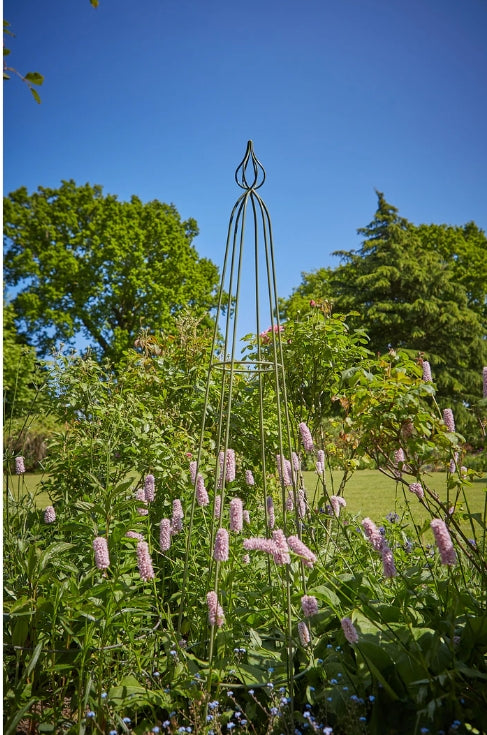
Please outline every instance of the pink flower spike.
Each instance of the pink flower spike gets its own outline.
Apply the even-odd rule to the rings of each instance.
[[[423,367],[423,378],[422,378],[424,382],[432,382],[432,377],[430,364],[427,360],[423,360],[422,369]]]
[[[182,531],[183,525],[183,519],[184,515],[180,499],[174,499],[172,506],[172,533],[176,534]]]
[[[346,502],[344,498],[340,496],[330,496],[330,501],[335,516],[339,518],[341,507],[346,507]]]
[[[306,514],[306,498],[305,491],[301,488],[298,492],[298,505],[297,503],[299,519],[305,518]]]
[[[303,564],[307,567],[312,568],[317,559],[314,553],[296,536],[292,535],[287,538],[287,542],[290,549],[296,554],[302,557]]]
[[[443,409],[443,419],[446,426],[449,432],[455,432],[455,423],[453,413],[450,408]]]
[[[292,486],[292,477],[289,471],[290,462],[282,455],[277,455],[276,460],[279,477],[282,483],[286,486]]]
[[[148,581],[154,578],[155,576],[149,551],[147,542],[143,541],[139,541],[137,545],[137,551],[136,549],[138,567],[140,576],[143,581]]]
[[[154,475],[149,474],[145,477],[144,486],[144,498],[146,502],[153,502],[155,498],[155,480]]]
[[[137,510],[138,515],[145,516],[147,516],[149,513],[148,509],[143,507],[138,507]]]
[[[259,537],[253,537],[243,540],[243,548],[247,551],[255,550],[260,551],[270,554],[274,557],[278,553],[278,549],[275,541],[267,538]]]
[[[56,515],[54,507],[51,505],[45,508],[44,515],[44,521],[47,525],[48,524],[54,523],[56,519]]]
[[[273,500],[271,496],[267,496],[266,500],[267,512],[267,523],[269,528],[273,530],[275,523],[275,516]]]
[[[240,533],[243,528],[243,504],[241,498],[235,498],[230,501],[230,530],[233,532]]]
[[[325,461],[325,454],[324,450],[318,450],[317,455],[317,461],[321,463],[324,467]]]
[[[315,597],[308,595],[304,595],[301,599],[301,606],[305,617],[309,618],[318,613],[318,603]]]
[[[23,474],[26,472],[25,468],[24,457],[22,456],[17,456],[15,459],[15,471],[16,475]]]
[[[214,517],[216,518],[220,518],[221,512],[221,495],[216,495],[215,497],[214,512]]]
[[[389,578],[396,576],[396,569],[394,561],[393,554],[391,550],[384,540],[381,551],[382,556],[384,577]]]
[[[167,518],[163,518],[160,523],[160,548],[162,552],[169,550],[171,543],[171,521]]]
[[[298,455],[294,452],[292,452],[291,456],[292,460],[292,464],[295,471],[297,474],[301,469],[301,463]]]
[[[195,461],[191,461],[189,465],[190,471],[191,483],[194,485],[197,475],[197,462]]]
[[[286,500],[285,506],[287,511],[292,511],[294,508],[294,503],[293,492],[291,489],[288,493]]]
[[[346,638],[349,643],[353,644],[358,642],[359,638],[358,634],[353,624],[351,619],[348,617],[344,617],[341,621],[341,625]]]
[[[229,540],[228,531],[224,528],[219,528],[216,534],[214,548],[214,559],[218,562],[223,562],[228,561],[229,555]]]
[[[223,610],[221,606],[218,602],[216,592],[212,591],[207,593],[208,621],[211,626],[217,625],[217,627],[221,627],[224,623],[224,615]]]
[[[417,496],[420,501],[424,498],[424,490],[421,484],[422,483],[417,482],[415,483],[411,483],[409,486],[409,490]]]
[[[250,523],[250,515],[248,510],[243,510],[242,515],[243,520],[248,526]]]
[[[298,624],[298,633],[301,644],[303,647],[307,647],[310,643],[310,635],[309,630],[305,622],[300,621]]]
[[[311,433],[308,427],[304,421],[299,424],[299,429],[302,441],[305,451],[313,451],[314,445]]]
[[[286,564],[290,564],[291,560],[290,558],[289,549],[284,532],[280,529],[273,530],[273,541],[276,547],[273,553],[275,563],[279,566]]]
[[[448,529],[445,523],[440,519],[433,519],[430,524],[433,532],[440,556],[441,563],[445,565],[455,565],[457,560],[456,555]]]
[[[201,474],[198,474],[196,481],[196,498],[198,506],[203,507],[209,505],[209,499],[207,491],[204,484],[204,480]]]
[[[110,563],[107,541],[105,537],[96,537],[93,541],[93,546],[95,557],[95,563],[96,567],[100,570],[105,569],[109,567]]]
[[[371,519],[367,517],[362,520],[362,526],[367,538],[370,542],[376,551],[381,551],[383,542],[383,538],[374,523]]]
[[[247,485],[250,486],[254,486],[255,482],[252,471],[250,470],[246,470],[245,473],[245,480]]]

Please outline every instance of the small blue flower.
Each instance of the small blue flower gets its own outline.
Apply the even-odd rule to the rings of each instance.
[[[231,730],[235,727],[235,723],[231,722],[228,722],[226,726],[227,730]]]
[[[248,693],[252,696],[254,695],[254,690],[252,689],[250,689]]]
[[[177,654],[176,650],[172,649],[174,650],[170,650],[170,655],[173,656],[177,656]]]
[[[106,699],[107,697],[107,692],[102,692],[100,696],[101,696],[101,699]]]
[[[122,720],[125,724],[129,724],[131,723],[131,719],[128,717],[124,717]]]
[[[338,683],[337,679],[334,678],[330,680],[330,684],[333,685],[339,684]]]
[[[247,720],[246,719],[242,719],[240,722],[241,725],[244,726],[247,724]]]
[[[179,727],[177,732],[179,733],[183,733],[186,732],[186,728],[184,726],[180,726],[182,727]]]
[[[359,716],[359,721],[364,722],[366,721],[366,717],[365,716],[361,716],[360,718]]]
[[[326,648],[327,647],[329,649],[333,648],[332,644],[327,644]]]
[[[305,707],[305,709],[309,710],[311,709],[311,705],[310,704],[306,704]]]
[[[269,674],[273,673],[274,672],[274,668],[273,667],[269,667],[267,670]]]
[[[117,730],[110,730],[109,733],[109,735],[118,735],[118,734]]]
[[[274,686],[272,682],[268,682],[266,685],[268,688],[272,689]]]
[[[236,711],[234,715],[238,720],[242,715],[243,714],[239,711]]]
[[[327,697],[327,701],[331,702],[332,701],[332,697]]]
[[[305,711],[304,713],[303,711],[303,717],[307,719],[308,719],[312,716],[311,715],[309,711]]]
[[[158,733],[160,732],[160,728],[158,726],[154,726],[152,729],[153,734],[154,733]]]
[[[375,700],[375,696],[370,694],[368,698],[370,702],[374,702]]]
[[[86,713],[86,717],[89,718],[94,718],[95,716],[95,712],[93,711],[89,711]]]
[[[309,690],[312,692],[316,691],[315,690],[315,687],[313,686],[309,686]]]
[[[166,728],[170,727],[171,724],[169,720],[167,720],[162,723],[162,725],[165,729]]]
[[[349,690],[348,686],[344,686],[343,689],[343,691],[347,691]]]
[[[319,664],[323,664],[323,659],[319,658],[317,660],[318,665]]]
[[[428,732],[429,734],[429,728],[423,727],[420,731],[421,735],[427,735]]]
[[[233,693],[234,695],[233,691],[229,690],[227,693],[227,696],[232,697],[233,697]]]
[[[323,730],[324,735],[332,735],[333,731],[331,727],[325,727]]]
[[[153,677],[157,677],[156,678],[160,676],[160,675],[159,671],[154,671],[153,673]]]

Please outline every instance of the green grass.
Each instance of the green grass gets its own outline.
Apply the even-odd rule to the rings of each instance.
[[[416,523],[421,524],[430,517],[427,511],[407,489],[403,492],[402,485],[390,479],[377,470],[361,470],[354,473],[345,488],[344,496],[347,502],[347,512],[362,517],[368,516],[377,522],[381,522],[387,514],[394,511],[402,517],[408,505]],[[473,480],[466,488],[465,492],[469,511],[485,522],[485,509],[487,486],[487,476]],[[43,474],[25,474],[23,478],[11,477],[11,485],[14,497],[27,491],[33,493],[39,490],[43,479],[48,479]],[[437,493],[442,500],[447,500],[446,481],[446,473],[430,473],[427,479],[428,486]],[[320,493],[316,474],[312,471],[303,473],[309,496],[313,499],[316,492]],[[36,497],[36,506],[42,509],[51,503],[48,494],[40,492]],[[328,474],[329,493],[333,494],[333,486],[336,491],[341,479],[341,473],[335,472],[333,476],[334,485],[332,486]],[[456,506],[457,513],[468,513],[465,500],[461,494]],[[465,533],[469,533],[470,525],[465,519],[462,523]],[[481,526],[476,524],[476,532],[481,533]],[[450,497],[451,504],[455,498]]]
[[[377,470],[361,470],[354,473],[345,488],[344,495],[347,503],[346,512],[363,517],[369,517],[376,522],[382,521],[389,512],[396,512],[402,517],[409,507],[416,523],[421,524],[431,517],[426,509],[407,488],[403,491],[403,485],[390,479]],[[469,511],[485,523],[485,509],[487,486],[487,476],[473,480],[465,489],[465,493],[468,509],[462,493],[456,504],[456,512],[463,514]],[[446,473],[430,473],[425,481],[428,487],[438,493],[441,500],[447,501]],[[315,492],[321,493],[315,472],[304,472],[305,483],[309,494],[313,499]],[[464,519],[461,524],[464,532],[471,536],[470,522]],[[333,475],[335,492],[339,485],[342,475],[338,472]],[[482,530],[481,526],[476,524],[476,534],[481,534]],[[328,475],[329,493],[333,494],[332,486]],[[455,499],[450,493],[449,501],[452,506]]]

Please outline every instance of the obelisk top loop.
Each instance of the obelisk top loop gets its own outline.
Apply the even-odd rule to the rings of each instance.
[[[235,180],[239,187],[248,191],[260,188],[264,183],[266,176],[265,171],[262,165],[256,157],[254,153],[252,140],[249,140],[244,158],[237,168],[235,174]]]

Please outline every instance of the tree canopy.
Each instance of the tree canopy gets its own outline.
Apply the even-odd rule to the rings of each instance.
[[[313,274],[303,274],[303,282],[283,305],[283,316],[294,316],[297,311],[309,310],[309,300],[331,299],[336,313],[358,312],[350,321],[351,326],[361,326],[370,337],[370,350],[382,354],[391,349],[403,348],[424,356],[432,364],[440,402],[454,408],[464,428],[469,423],[471,433],[475,420],[468,411],[482,395],[482,368],[487,360],[487,240],[484,233],[472,222],[462,227],[442,225],[414,225],[399,215],[397,208],[387,202],[383,194],[378,191],[378,207],[372,222],[357,232],[364,237],[360,250],[336,251],[342,262],[336,269],[321,269]]]
[[[132,344],[142,327],[155,331],[169,329],[180,310],[189,306],[196,317],[204,317],[215,304],[219,269],[208,259],[200,258],[192,243],[198,231],[195,219],[182,220],[175,207],[156,200],[145,203],[135,196],[125,203],[112,194],[104,195],[101,186],[81,185],[65,180],[58,189],[40,187],[30,195],[25,186],[9,194],[4,201],[4,265],[6,286],[17,290],[13,301],[19,332],[44,355],[57,343],[72,344],[79,333],[88,339],[98,356],[116,359]]]

